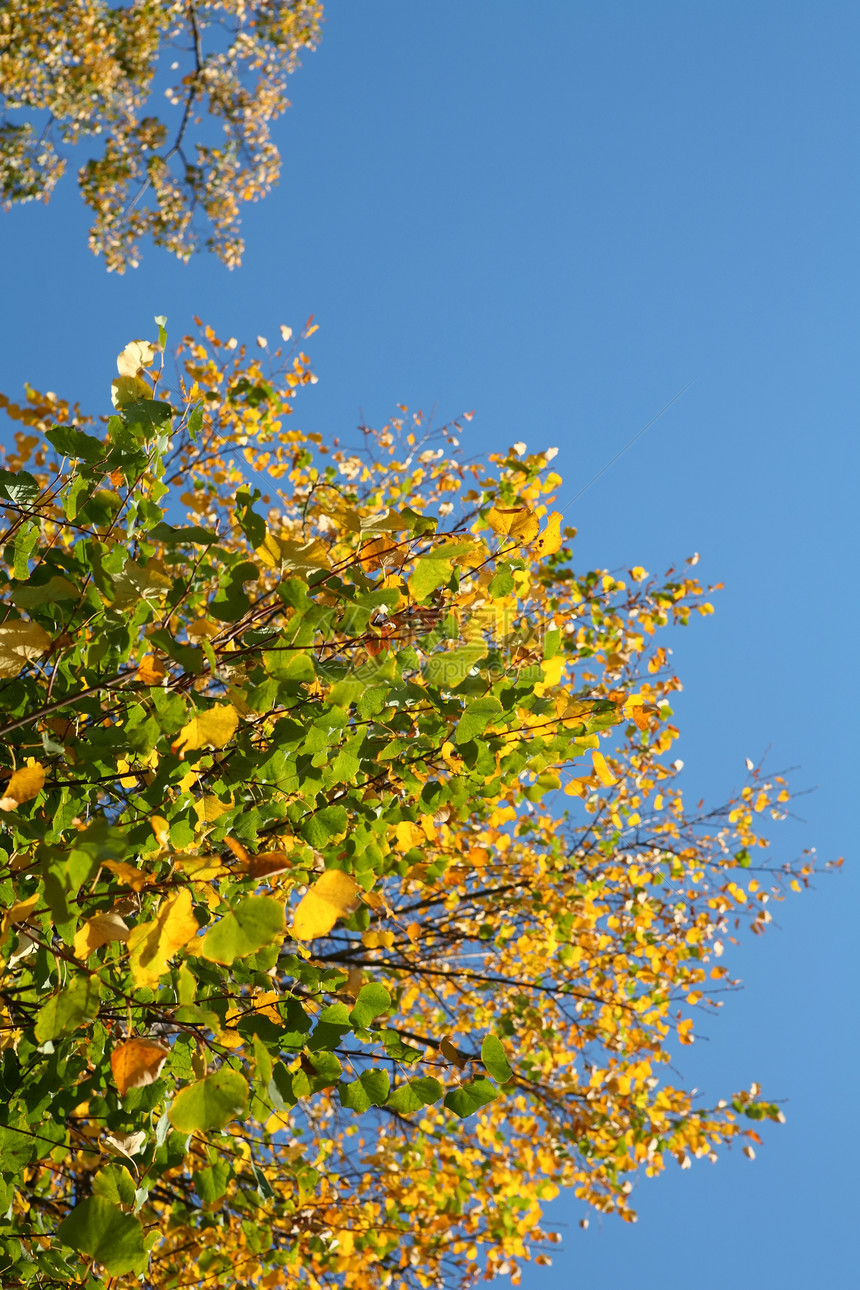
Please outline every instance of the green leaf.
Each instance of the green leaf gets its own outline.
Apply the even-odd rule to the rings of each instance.
[[[236,495],[236,504],[235,514],[238,523],[249,542],[254,549],[261,547],[266,537],[267,528],[264,519],[253,510],[253,503],[260,495],[259,489],[254,489],[252,495],[248,488],[241,488]]]
[[[126,428],[138,439],[148,439],[164,426],[168,425],[173,413],[172,407],[166,402],[142,399],[128,404],[121,409],[120,415]]]
[[[426,681],[430,684],[442,689],[450,689],[460,684],[479,661],[487,655],[487,647],[482,641],[464,645],[444,653],[434,654],[424,666],[423,673]]]
[[[128,1170],[120,1164],[110,1164],[103,1168],[93,1177],[92,1188],[95,1194],[114,1204],[122,1204],[126,1206],[133,1206],[135,1197],[135,1184]]]
[[[168,1111],[170,1122],[174,1128],[183,1133],[189,1133],[200,1130],[205,1131],[222,1128],[233,1119],[244,1115],[248,1097],[248,1085],[243,1076],[230,1068],[223,1068],[187,1087],[180,1092]]]
[[[337,1047],[344,1034],[348,1033],[352,1028],[347,1007],[342,1003],[336,1003],[328,1006],[321,1012],[316,1026],[310,1039],[307,1044],[308,1051],[314,1052]]]
[[[481,1050],[481,1060],[487,1071],[499,1084],[503,1084],[512,1078],[513,1072],[511,1068],[503,1045],[496,1035],[490,1034],[483,1039]]]
[[[451,1091],[445,1096],[444,1105],[460,1118],[465,1118],[473,1114],[482,1107],[493,1101],[497,1096],[497,1091],[492,1083],[484,1078],[479,1078]]]
[[[100,440],[72,426],[59,426],[46,432],[46,438],[62,456],[81,459],[91,464],[103,461],[107,455],[107,446]]]
[[[321,851],[333,838],[342,836],[347,831],[348,819],[346,809],[342,806],[330,806],[319,811],[301,823],[300,828],[301,836],[313,847]]]
[[[100,983],[97,977],[79,976],[68,987],[52,997],[40,1010],[36,1017],[35,1032],[37,1040],[41,1045],[69,1033],[97,1016],[100,998]]]
[[[19,1114],[15,1118],[15,1124],[0,1125],[0,1162],[4,1172],[17,1171],[32,1160],[37,1153],[36,1140],[23,1115]]]
[[[389,1076],[384,1070],[372,1069],[361,1073],[359,1078],[347,1084],[341,1084],[338,1091],[342,1106],[361,1114],[372,1105],[383,1106],[388,1099],[390,1088]]]
[[[366,1029],[376,1017],[389,1010],[391,1003],[391,998],[387,989],[379,984],[371,983],[362,986],[356,999],[355,1005],[349,1015],[350,1022],[357,1029]]]
[[[416,601],[423,601],[434,591],[448,582],[451,577],[452,567],[448,560],[436,558],[432,554],[420,558],[415,565],[414,570],[408,580],[408,584],[410,593]]]
[[[57,1236],[64,1244],[80,1252],[91,1256],[104,1265],[111,1275],[120,1276],[130,1272],[140,1273],[145,1269],[146,1263],[142,1224],[137,1217],[123,1212],[101,1196],[92,1196],[76,1206],[57,1229]]]
[[[265,945],[271,944],[284,929],[284,906],[276,899],[269,896],[251,896],[244,899],[222,919],[209,928],[203,938],[199,953],[205,959],[228,966],[237,958],[246,957]]]
[[[201,1201],[205,1204],[209,1204],[218,1200],[225,1194],[230,1174],[230,1167],[228,1163],[217,1161],[205,1169],[193,1172],[192,1177],[195,1189]]]
[[[368,1110],[371,1104],[369,1096],[359,1078],[349,1083],[340,1085],[338,1091],[342,1106],[359,1114]]]
[[[10,471],[6,469],[0,469],[0,497],[11,502],[16,505],[27,505],[33,503],[38,497],[41,490],[37,481],[32,475],[25,471]]]
[[[415,1078],[402,1085],[389,1097],[387,1105],[394,1110],[406,1113],[420,1109],[424,1106],[433,1104],[442,1098],[444,1090],[440,1082],[430,1076],[422,1078]]]
[[[413,1089],[409,1083],[403,1083],[389,1097],[387,1104],[390,1109],[402,1114],[411,1113],[423,1109],[425,1104]]]
[[[30,609],[45,604],[78,599],[81,593],[68,579],[60,576],[54,576],[44,583],[36,585],[30,582],[20,585],[12,585],[11,599],[18,608]]]
[[[342,1067],[337,1055],[329,1051],[323,1050],[309,1055],[309,1059],[320,1078],[327,1083],[335,1084],[339,1079],[342,1073]]]
[[[359,1078],[371,1104],[379,1106],[384,1105],[389,1095],[390,1089],[390,1081],[386,1070],[374,1068],[369,1070],[362,1072]]]
[[[512,595],[515,589],[515,583],[510,565],[502,564],[499,568],[490,582],[488,590],[491,597],[495,599],[503,598]]]
[[[148,537],[153,540],[170,544],[187,543],[208,546],[215,544],[219,541],[217,533],[198,526],[173,527],[163,522],[158,524],[149,532]]]
[[[543,654],[544,660],[548,660],[554,657],[559,651],[561,644],[561,631],[557,627],[546,632],[543,641]]]
[[[502,704],[497,699],[490,697],[482,697],[474,700],[467,705],[462,715],[456,730],[455,739],[458,744],[465,743],[472,739],[483,735],[488,724],[503,713]]]
[[[26,521],[19,530],[13,545],[13,574],[16,579],[26,580],[29,572],[29,560],[38,542],[40,531],[40,526],[32,521]]]

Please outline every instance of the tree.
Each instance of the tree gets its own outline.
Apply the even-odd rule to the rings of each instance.
[[[138,266],[141,239],[147,235],[185,261],[200,244],[194,215],[202,214],[212,227],[204,244],[231,268],[242,262],[239,203],[262,198],[279,178],[280,160],[269,126],[286,108],[285,83],[303,49],[313,49],[320,35],[321,0],[139,0],[120,6],[101,0],[67,0],[49,5],[31,0],[8,0],[0,12],[0,200],[6,205],[50,197],[66,166],[65,148],[99,139],[101,153],[89,156],[77,174],[81,193],[94,218],[89,243],[111,271]],[[167,95],[167,111],[152,111],[153,94]]]
[[[765,865],[758,821],[783,815],[788,789],[751,766],[748,785],[723,809],[686,811],[672,754],[674,677],[659,632],[712,610],[691,569],[653,581],[644,570],[575,572],[549,451],[530,454],[522,443],[481,465],[459,455],[460,422],[436,430],[405,410],[353,452],[290,427],[295,394],[314,379],[300,343],[258,358],[206,331],[182,344],[175,390],[165,391],[163,318],[157,341],[124,348],[106,423],[28,388],[25,403],[1,402],[18,427],[0,479],[5,526],[0,638],[0,909],[0,1197],[2,1285],[243,1285],[451,1285],[549,1260],[541,1206],[567,1186],[588,1206],[632,1220],[632,1180],[758,1138],[757,1122],[783,1118],[755,1085],[708,1109],[670,1079],[666,1063],[694,1039],[695,1019],[735,984],[721,958],[741,924],[763,932],[770,902],[807,882],[813,859],[780,870]]]

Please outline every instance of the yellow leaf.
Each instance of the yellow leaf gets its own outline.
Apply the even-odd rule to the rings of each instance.
[[[617,780],[610,770],[603,754],[598,751],[593,751],[592,756],[594,770],[600,780],[604,786],[610,786],[616,783]]]
[[[103,861],[103,866],[109,870],[125,885],[131,887],[134,891],[139,892],[149,883],[153,881],[152,875],[147,874],[136,867],[120,861]]]
[[[51,638],[45,630],[35,622],[23,621],[16,621],[0,625],[0,678],[9,678],[16,677],[26,664],[37,659],[48,650],[51,644]]]
[[[238,726],[239,716],[232,704],[223,704],[196,715],[182,728],[171,749],[182,757],[186,752],[207,746],[222,748],[231,740]]]
[[[159,815],[153,815],[149,822],[156,839],[161,847],[167,847],[169,840],[169,825],[167,820]]]
[[[6,785],[0,803],[0,811],[11,811],[16,809],[19,804],[35,798],[42,789],[45,779],[45,769],[38,761],[15,771]]]
[[[144,1038],[134,1038],[115,1048],[111,1054],[110,1063],[115,1082],[121,1095],[125,1096],[129,1090],[147,1086],[156,1080],[170,1052],[169,1048],[158,1042]]]
[[[209,855],[202,855],[178,854],[173,856],[174,863],[194,882],[212,881],[217,878],[227,876],[229,872],[222,862],[219,856]]]
[[[338,870],[327,870],[305,894],[295,911],[292,933],[295,938],[301,940],[311,940],[327,935],[338,919],[351,912],[358,903],[359,888],[350,876]]]
[[[74,942],[74,953],[77,958],[85,960],[98,948],[107,943],[117,941],[125,941],[129,940],[130,930],[122,918],[111,910],[96,915],[86,921],[77,933]]]
[[[233,808],[233,802],[223,802],[214,795],[206,795],[195,803],[194,809],[201,824],[214,822]]]
[[[128,343],[124,349],[117,357],[117,369],[120,377],[135,377],[143,368],[149,366],[153,361],[158,348],[151,343],[141,340],[135,340]]]
[[[587,780],[580,778],[574,778],[565,787],[564,791],[566,795],[584,798],[588,797],[588,785]]]
[[[534,553],[540,558],[546,557],[558,552],[563,542],[561,531],[562,514],[558,512],[552,512],[547,521],[546,525],[537,542]]]
[[[221,631],[223,627],[207,618],[203,617],[190,624],[187,629],[187,633],[190,640],[214,639]]]
[[[543,686],[547,688],[553,688],[559,684],[566,665],[566,659],[564,654],[559,654],[551,659],[541,662],[540,667],[544,674]]]
[[[141,377],[133,376],[120,376],[112,381],[111,390],[111,397],[113,406],[120,409],[140,400],[149,398],[152,394],[151,385]]]
[[[401,821],[395,828],[398,850],[406,851],[424,844],[425,838],[423,830],[415,823],[408,821]]]
[[[281,559],[281,545],[279,541],[274,535],[267,533],[262,545],[255,549],[255,555],[263,566],[270,569],[276,569],[280,567]]]
[[[488,521],[493,531],[500,535],[523,544],[530,542],[538,535],[539,523],[537,516],[526,506],[517,508],[492,508],[488,516]]]
[[[198,930],[198,922],[193,912],[191,893],[187,888],[183,888],[172,897],[163,902],[155,919],[134,927],[129,938],[130,963],[133,980],[138,987],[155,987],[174,953],[195,937]]]
[[[38,902],[40,893],[37,893],[23,901],[17,902],[12,905],[5,911],[0,928],[0,944],[4,941],[9,928],[18,923],[26,921]]]

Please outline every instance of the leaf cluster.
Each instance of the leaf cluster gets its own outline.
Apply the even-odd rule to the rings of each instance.
[[[720,810],[684,809],[669,701],[678,685],[656,633],[712,609],[689,569],[656,582],[643,571],[575,573],[549,452],[529,454],[523,444],[482,464],[459,455],[463,421],[438,429],[405,412],[350,450],[290,427],[295,395],[314,379],[300,341],[257,358],[206,330],[180,347],[175,388],[166,389],[163,318],[156,342],[133,341],[120,354],[111,415],[99,423],[36,391],[4,410],[20,426],[0,474],[3,567],[0,577],[0,1169],[2,1284],[135,1284],[334,1284],[352,1287],[457,1283],[547,1257],[540,1207],[565,1185],[596,1209],[630,1218],[632,1179],[713,1151],[781,1113],[754,1089],[707,1109],[664,1077],[678,1046],[694,1042],[693,1016],[733,983],[719,960],[741,920],[761,932],[784,882],[805,883],[812,861],[780,875],[759,864],[758,818],[782,814],[788,790],[755,771],[738,797]]]

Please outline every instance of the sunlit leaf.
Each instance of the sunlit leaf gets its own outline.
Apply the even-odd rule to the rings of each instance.
[[[13,811],[21,804],[38,796],[44,786],[45,778],[45,768],[37,761],[14,772],[9,780],[0,789],[0,811]]]
[[[296,909],[293,920],[292,933],[295,938],[301,940],[312,940],[327,935],[338,920],[351,912],[358,903],[358,886],[350,876],[338,870],[327,870],[305,894]]]
[[[131,1089],[144,1087],[154,1082],[158,1077],[170,1053],[170,1049],[158,1042],[144,1038],[133,1038],[115,1047],[111,1054],[110,1063],[115,1083],[123,1097]]]
[[[184,1133],[220,1129],[232,1120],[244,1116],[248,1097],[248,1085],[242,1075],[230,1068],[222,1068],[182,1090],[177,1096],[169,1110],[170,1121],[174,1128]]]
[[[128,942],[132,975],[137,986],[156,986],[174,954],[197,935],[199,924],[192,911],[192,899],[188,888],[183,888],[174,895],[163,901],[154,920],[138,924],[131,932]]]
[[[284,925],[284,907],[277,899],[267,896],[250,896],[241,901],[221,919],[209,928],[202,940],[199,951],[203,957],[217,963],[229,965],[236,959],[253,953],[264,945],[270,944],[281,935]]]
[[[232,704],[221,704],[195,715],[181,730],[173,745],[173,751],[183,755],[188,751],[209,746],[220,749],[229,743],[236,731],[239,721],[239,715]]]

